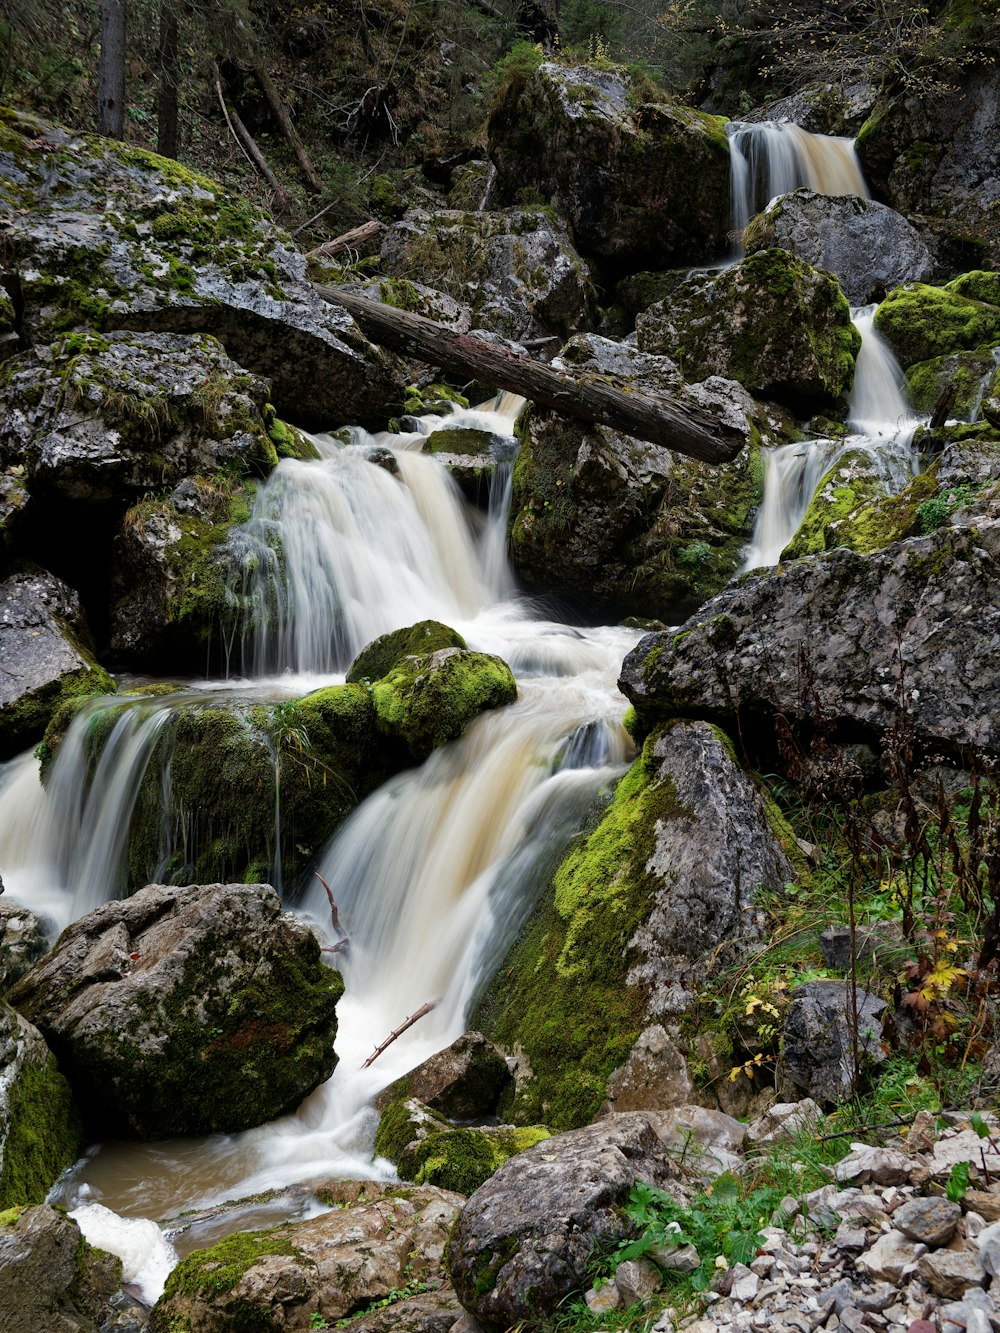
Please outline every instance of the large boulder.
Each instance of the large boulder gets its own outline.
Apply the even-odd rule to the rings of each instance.
[[[892,729],[904,708],[919,742],[952,753],[976,747],[1000,754],[1000,682],[994,666],[1000,630],[1000,517],[983,517],[975,527],[945,526],[929,536],[899,541],[868,557],[840,549],[783,568],[779,579],[767,574],[749,578],[714,597],[676,634],[649,634],[625,660],[619,685],[646,721],[692,713],[739,722],[743,736],[772,734],[777,713],[794,723],[820,720],[855,734],[879,737]]]
[[[641,1030],[659,1019],[685,1012],[698,985],[718,962],[760,931],[751,896],[761,887],[779,887],[793,876],[757,789],[736,762],[726,738],[705,722],[671,724],[650,735],[597,825],[570,850],[480,1007],[478,1022],[501,1046],[515,1051],[532,1072],[519,1071],[515,1094],[501,1101],[501,1113],[522,1124],[543,1122],[559,1129],[587,1122],[602,1105],[609,1075],[625,1063]]]
[[[547,209],[513,209],[500,212],[471,212],[413,209],[387,231],[381,250],[382,267],[398,278],[414,279],[440,289],[468,307],[475,325],[516,341],[551,335],[566,337],[588,322],[591,282],[587,267],[574,250],[568,234]],[[394,293],[394,303],[414,304],[405,290]]]
[[[773,199],[748,227],[743,238],[747,253],[777,247],[790,252],[816,268],[832,272],[852,307],[882,299],[887,291],[906,281],[925,281],[934,275],[935,261],[923,237],[909,221],[885,205],[853,195],[831,196],[802,189]]]
[[[884,1061],[881,1018],[887,1002],[859,987],[854,995],[848,980],[819,980],[798,987],[792,992],[782,1025],[782,1047],[778,1074],[780,1087],[786,1080],[794,1088],[797,1096],[809,1096],[822,1106],[839,1105],[856,1093]],[[855,1069],[855,1051],[860,1065]],[[853,1039],[856,1023],[857,1045]]]
[[[461,1302],[487,1333],[502,1333],[523,1321],[533,1326],[553,1316],[563,1300],[588,1285],[588,1265],[596,1248],[608,1249],[630,1236],[630,1225],[622,1210],[634,1185],[640,1181],[662,1188],[668,1185],[683,1198],[678,1183],[682,1171],[643,1113],[628,1113],[609,1117],[593,1125],[550,1138],[507,1162],[466,1204],[452,1233],[449,1248],[450,1277]]]
[[[138,1308],[127,1299],[121,1300],[122,1261],[85,1243],[77,1224],[62,1212],[45,1204],[0,1214],[0,1326],[8,1333],[91,1333],[96,1328],[128,1327],[141,1327],[141,1323],[128,1323],[125,1315],[140,1316]]]
[[[946,389],[955,392],[948,416],[963,420],[973,420],[984,413],[984,405],[1000,392],[1000,338],[990,344],[970,351],[959,351],[915,363],[909,367],[906,377],[908,395],[913,406],[918,412],[931,414]]]
[[[702,380],[714,374],[737,380],[753,393],[775,399],[797,409],[829,405],[851,387],[861,338],[850,319],[850,309],[834,278],[782,249],[765,249],[720,272],[696,272],[676,285],[671,296],[647,309],[635,322],[639,349],[674,358],[687,379]]]
[[[129,328],[161,333],[209,333],[220,339],[231,357],[252,372],[268,377],[280,412],[302,426],[325,427],[345,420],[381,424],[404,395],[394,362],[366,341],[345,311],[324,302],[305,280],[306,262],[289,237],[251,204],[226,195],[214,181],[166,159],[114,140],[67,132],[23,113],[8,113],[0,130],[0,194],[11,222],[5,234],[5,268],[20,292],[21,335],[32,344],[44,344],[67,330]]]
[[[82,1124],[69,1087],[39,1031],[6,1003],[0,1000],[0,1212],[11,1207],[41,1203],[62,1171],[77,1158],[83,1145]]]
[[[495,1115],[501,1095],[511,1080],[510,1071],[503,1056],[494,1044],[478,1032],[467,1032],[381,1091],[374,1100],[375,1109],[381,1110],[401,1098],[414,1097],[434,1111],[450,1120],[464,1121],[483,1120]]]
[[[337,1321],[381,1309],[389,1315],[388,1322],[378,1325],[351,1319],[351,1326],[373,1332],[377,1328],[446,1333],[461,1313],[454,1295],[444,1285],[444,1253],[451,1227],[462,1203],[461,1196],[431,1187],[380,1186],[371,1182],[340,1182],[316,1188],[332,1210],[312,1219],[267,1230],[232,1234],[209,1248],[192,1251],[173,1271],[149,1321],[150,1333],[172,1333],[181,1328],[211,1333],[240,1329],[337,1327]],[[430,1322],[409,1322],[421,1309],[413,1288],[438,1297],[425,1301],[424,1315]]]
[[[601,69],[544,63],[531,73],[512,76],[504,87],[487,123],[489,154],[497,170],[490,197],[500,204],[520,203],[525,192],[541,197],[568,218],[577,249],[584,255],[610,259],[635,268],[705,260],[706,255],[724,254],[729,223],[729,147],[723,119],[665,101],[650,102],[623,69]]]
[[[906,369],[919,362],[965,350],[972,350],[1000,341],[1000,295],[990,287],[971,287],[960,278],[941,287],[918,283],[909,283],[892,291],[880,305],[875,316],[875,328],[888,344],[902,367]],[[982,294],[994,299],[983,301]],[[976,296],[969,295],[970,290],[981,294]]]
[[[712,466],[602,426],[589,426],[554,413],[530,408],[517,422],[522,443],[514,471],[509,526],[511,558],[520,576],[533,588],[571,593],[592,608],[670,619],[690,610],[723,585],[739,568],[762,494],[758,414],[752,399],[734,382],[712,378],[699,385],[686,385],[669,357],[648,355],[631,346],[590,335],[570,340],[556,364],[591,371],[633,390],[669,394],[683,404],[709,410],[746,442],[733,462]]]
[[[293,1108],[335,1068],[336,1003],[344,987],[339,975],[323,965],[316,937],[296,919],[282,912],[277,894],[267,885],[196,885],[180,888],[152,884],[128,900],[110,902],[79,919],[63,933],[53,950],[15,986],[9,1000],[39,1027],[58,1055],[85,1113],[107,1133],[127,1133],[149,1138],[236,1131],[261,1123]]]
[[[96,663],[88,644],[89,638],[77,592],[43,570],[24,569],[0,582],[0,758],[9,757],[41,738],[52,714],[67,700],[94,693],[114,693],[114,680]]]

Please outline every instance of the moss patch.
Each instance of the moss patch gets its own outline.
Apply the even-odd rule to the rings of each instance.
[[[454,1129],[430,1134],[410,1151],[403,1152],[397,1164],[401,1177],[414,1183],[432,1185],[470,1196],[509,1158],[550,1137],[550,1131],[541,1126],[519,1128],[482,1130],[472,1128]]]
[[[874,320],[877,331],[886,339],[903,368],[962,350],[972,350],[1000,339],[1000,308],[970,298],[955,290],[918,283],[908,283],[890,293],[879,307]]]
[[[82,1123],[68,1083],[57,1068],[55,1058],[50,1055],[44,1065],[26,1062],[14,1086],[9,1103],[10,1116],[0,1171],[0,1208],[16,1210],[11,1214],[0,1215],[0,1224],[17,1220],[16,1206],[40,1204],[62,1171],[76,1160],[84,1144]]]
[[[441,622],[426,619],[412,626],[392,631],[377,638],[363,648],[349,668],[345,678],[348,683],[379,680],[390,672],[404,657],[430,654],[449,647],[466,648],[467,644],[462,636]]]

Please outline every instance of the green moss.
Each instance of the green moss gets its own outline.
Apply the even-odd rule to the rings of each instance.
[[[455,428],[440,428],[431,433],[424,443],[424,451],[432,454],[439,453],[474,456],[490,455],[493,437],[489,431]]]
[[[944,290],[984,303],[1000,307],[1000,273],[993,271],[975,270],[961,275],[944,285]]]
[[[509,704],[517,698],[517,686],[509,667],[498,657],[453,646],[428,655],[403,657],[387,674],[371,686],[379,730],[402,741],[414,759],[423,759],[434,749],[459,736],[479,712]]]
[[[26,1206],[17,1206],[0,1211],[0,1226],[14,1226],[26,1210]]]
[[[657,821],[689,816],[671,781],[660,776],[654,753],[655,732],[615,791],[612,802],[589,835],[582,835],[563,861],[519,941],[501,967],[476,1019],[478,1024],[505,1048],[522,1047],[535,1074],[530,1082],[501,1105],[501,1114],[519,1123],[547,1123],[556,1131],[589,1123],[601,1105],[609,1073],[624,1062],[645,1020],[643,989],[625,984],[634,956],[629,943],[663,886],[647,868],[655,848]]]
[[[797,531],[783,554],[783,558],[792,559],[818,553],[844,543],[840,536],[840,528],[844,520],[866,502],[884,495],[883,486],[867,455],[858,451],[843,455],[823,477]]]
[[[364,647],[351,665],[345,677],[347,683],[378,680],[387,675],[404,657],[430,654],[449,647],[467,648],[467,644],[462,636],[441,622],[426,620],[409,627],[393,631],[379,637]]]
[[[919,283],[909,283],[889,293],[876,312],[875,327],[886,340],[904,369],[915,364],[962,350],[972,350],[1000,340],[1000,308],[974,300],[955,291]]]
[[[9,1124],[0,1167],[0,1208],[13,1210],[0,1216],[0,1224],[16,1222],[17,1207],[42,1203],[57,1178],[79,1155],[84,1145],[82,1125],[69,1085],[57,1068],[55,1058],[50,1055],[43,1066],[30,1061],[25,1063],[10,1093]]]
[[[149,1323],[150,1333],[176,1333],[192,1327],[187,1316],[171,1313],[171,1302],[202,1298],[214,1307],[206,1322],[198,1324],[199,1333],[223,1333],[227,1330],[275,1330],[281,1326],[268,1308],[240,1298],[225,1299],[250,1268],[269,1256],[297,1256],[298,1252],[281,1231],[239,1233],[227,1237],[208,1249],[194,1251],[181,1260],[169,1276],[161,1300],[154,1309]]]
[[[493,1289],[500,1270],[519,1252],[519,1241],[513,1236],[508,1235],[501,1238],[494,1249],[488,1251],[484,1249],[476,1255],[475,1290],[478,1295],[484,1295]]]
[[[997,371],[997,365],[993,353],[1000,343],[969,350],[916,363],[907,370],[906,377],[908,391],[913,406],[921,413],[932,413],[943,391],[950,386],[954,387],[955,397],[948,416],[958,418],[969,418],[979,398],[981,386],[986,377]]]
[[[376,1156],[384,1157],[396,1164],[406,1148],[416,1135],[417,1123],[408,1107],[406,1098],[402,1097],[389,1105],[382,1113],[374,1141],[374,1152]]]
[[[50,721],[64,709],[71,710],[92,695],[113,694],[117,688],[114,680],[73,637],[68,629],[66,633],[87,664],[15,699],[0,709],[0,753],[15,753],[42,740]]]
[[[473,1193],[511,1157],[550,1137],[550,1131],[540,1126],[504,1130],[453,1129],[429,1135],[411,1151],[402,1153],[397,1164],[401,1177],[417,1184],[426,1184],[468,1195]]]
[[[277,458],[291,458],[301,460],[315,459],[319,457],[319,452],[314,443],[303,433],[278,418],[272,404],[266,403],[263,410],[263,418],[268,436],[275,449]]]

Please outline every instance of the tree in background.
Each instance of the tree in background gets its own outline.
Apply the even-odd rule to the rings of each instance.
[[[100,21],[100,55],[98,69],[98,123],[99,133],[119,140],[124,138],[125,98],[126,18],[125,0],[101,0]]]

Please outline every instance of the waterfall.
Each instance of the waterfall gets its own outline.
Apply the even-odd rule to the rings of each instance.
[[[731,121],[725,126],[730,142],[730,177],[731,225],[734,242],[743,253],[739,240],[747,223],[775,197],[803,187],[828,195],[856,194],[863,198],[869,197],[852,138],[812,134],[791,123]]]
[[[853,387],[848,399],[848,422],[851,433],[840,439],[821,438],[777,447],[764,453],[764,495],[742,569],[747,570],[775,565],[798,529],[825,474],[849,453],[865,453],[887,494],[900,490],[916,472],[918,460],[912,444],[917,421],[904,397],[902,372],[887,345],[874,328],[875,305],[852,310],[852,318],[862,338]]]

